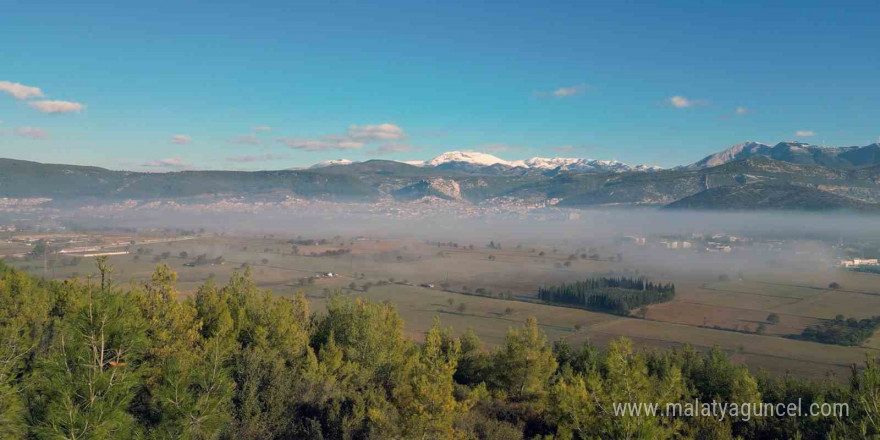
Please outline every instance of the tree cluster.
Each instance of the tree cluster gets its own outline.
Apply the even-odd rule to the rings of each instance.
[[[345,255],[351,253],[351,249],[341,248],[342,249],[328,250],[321,252],[311,252],[308,256],[315,257],[332,257]]]
[[[329,240],[325,239],[307,239],[297,238],[288,240],[288,244],[303,246],[313,246],[324,245],[329,244]]]
[[[829,344],[833,344],[849,346],[858,346],[871,337],[880,325],[880,316],[876,316],[859,320],[854,318],[844,319],[843,316],[839,316],[834,320],[824,321],[816,325],[805,328],[799,338],[807,340]]]
[[[214,258],[210,258],[205,254],[198,254],[195,259],[190,262],[185,264],[192,266],[197,266],[212,265],[221,264],[225,261],[222,256],[219,256]]]
[[[674,284],[670,283],[663,284],[650,281],[644,278],[620,277],[598,277],[574,283],[540,288],[538,292],[539,299],[546,302],[584,308],[623,315],[628,315],[630,310],[649,304],[669,301],[673,299],[675,294]]]

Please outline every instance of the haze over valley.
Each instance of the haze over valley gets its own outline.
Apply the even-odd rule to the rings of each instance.
[[[880,440],[880,86],[880,6],[811,0],[767,2],[406,2],[398,0],[319,2],[260,0],[248,2],[66,2],[49,0],[3,4],[0,14],[0,235],[0,440],[676,440]]]

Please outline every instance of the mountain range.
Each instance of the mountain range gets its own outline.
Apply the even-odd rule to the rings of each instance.
[[[118,171],[95,167],[41,163],[0,158],[0,198],[49,198],[55,206],[78,206],[128,200],[173,200],[182,203],[232,197],[256,201],[277,200],[289,197],[335,201],[377,202],[384,200],[408,201],[431,198],[476,205],[519,204],[533,206],[552,205],[577,208],[601,206],[667,206],[671,209],[776,209],[877,211],[880,201],[880,144],[857,147],[824,147],[795,142],[782,142],[772,146],[756,142],[744,142],[687,165],[668,169],[610,161],[573,158],[539,158],[509,161],[484,153],[453,151],[422,162],[402,162],[382,160],[355,162],[344,159],[317,164],[311,168],[268,171],[185,171],[162,173]]]
[[[425,161],[407,161],[399,162],[418,167],[486,174],[524,174],[548,171],[601,172],[656,171],[661,167],[646,165],[630,165],[614,160],[604,160],[577,158],[568,158],[556,157],[552,158],[534,157],[523,160],[508,161],[487,153],[472,151],[450,151]],[[336,165],[351,165],[353,161],[346,159],[337,159],[320,162],[309,168],[319,168]]]

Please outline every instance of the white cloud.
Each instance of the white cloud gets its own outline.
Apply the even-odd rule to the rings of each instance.
[[[40,127],[23,126],[16,129],[15,132],[16,135],[24,137],[28,137],[32,139],[44,139],[48,138],[48,132],[44,129]]]
[[[817,134],[813,131],[804,130],[800,131],[796,131],[795,135],[799,137],[808,137],[816,135]]]
[[[387,143],[389,144],[384,144],[377,148],[368,152],[368,154],[373,155],[378,155],[393,154],[407,152],[412,152],[421,150],[421,147],[419,147],[404,143]]]
[[[287,156],[272,154],[264,154],[260,155],[249,155],[230,157],[225,159],[230,162],[243,163],[260,162],[276,160],[285,159]]]
[[[257,132],[267,132],[272,131],[271,127],[263,125],[264,126],[256,126],[252,127],[252,131]]]
[[[191,169],[192,165],[183,161],[182,159],[178,158],[165,158],[167,159],[162,159],[150,161],[143,164],[144,167],[155,168],[161,168],[179,170]]]
[[[170,142],[174,144],[182,145],[190,143],[192,139],[189,135],[183,134],[174,134],[171,139]]]
[[[28,86],[18,83],[6,81],[0,81],[0,92],[3,92],[17,99],[25,99],[44,96],[40,88]]]
[[[710,101],[703,99],[691,99],[681,96],[678,95],[671,97],[668,101],[673,107],[678,108],[687,108],[699,106],[708,105]]]
[[[588,86],[585,84],[581,84],[568,87],[562,87],[557,89],[552,92],[552,95],[559,98],[568,97],[576,95],[583,93],[587,90]]]
[[[588,85],[583,83],[567,87],[561,87],[556,89],[552,91],[538,91],[533,93],[534,96],[541,97],[567,98],[573,96],[581,94],[585,92],[589,89]]]
[[[674,96],[668,100],[672,105],[677,108],[686,108],[691,107],[695,104],[686,98],[681,96]]]
[[[750,113],[750,110],[748,108],[742,107],[737,107],[735,111],[736,114],[741,115],[745,114]]]
[[[85,108],[85,106],[79,103],[66,101],[52,100],[43,100],[28,103],[30,106],[44,113],[53,114],[66,113],[79,112]]]
[[[259,138],[253,134],[249,134],[245,135],[241,135],[237,136],[228,142],[235,144],[250,145],[258,145],[263,143],[264,141]]]
[[[362,142],[372,142],[404,139],[406,135],[401,127],[391,123],[382,123],[384,124],[358,126],[354,125],[350,126],[347,134],[351,139]]]
[[[300,150],[311,151],[343,150],[358,149],[363,147],[365,143],[342,139],[337,139],[327,138],[320,140],[313,140],[301,138],[286,137],[284,138],[277,138],[276,141],[282,143],[291,148]]]
[[[343,150],[361,149],[367,144],[378,143],[393,144],[393,142],[407,138],[406,134],[402,128],[392,123],[385,123],[373,125],[350,125],[345,134],[332,134],[323,136],[317,139],[311,139],[299,137],[281,137],[274,140],[286,145],[291,148],[309,151]],[[380,147],[370,153],[378,152],[383,149]]]

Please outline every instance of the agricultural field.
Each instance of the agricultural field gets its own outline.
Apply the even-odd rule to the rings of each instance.
[[[233,272],[249,266],[258,285],[284,297],[303,290],[315,310],[322,310],[329,295],[344,295],[394,303],[407,324],[406,333],[418,341],[436,317],[459,333],[471,327],[489,347],[501,343],[508,327],[521,325],[528,317],[535,316],[549,338],[578,344],[587,341],[603,344],[617,337],[629,337],[644,349],[688,344],[704,350],[717,345],[752,369],[817,378],[832,375],[842,379],[848,376],[849,366],[880,348],[880,338],[874,337],[860,347],[843,347],[791,339],[805,328],[840,315],[865,319],[880,310],[880,275],[830,270],[752,271],[719,275],[711,271],[677,271],[634,262],[637,250],[600,246],[588,249],[516,244],[500,249],[477,243],[438,244],[410,238],[318,237],[201,234],[184,236],[169,234],[91,234],[75,239],[99,247],[90,254],[107,252],[114,267],[113,279],[118,285],[147,280],[157,264],[166,263],[179,274],[178,287],[183,297],[191,294],[210,277],[222,284]],[[676,283],[676,296],[672,301],[651,305],[623,316],[539,303],[536,296],[537,288],[591,277],[642,274],[656,281]],[[6,257],[8,264],[56,279],[95,274],[94,260],[85,252],[67,252],[50,259]],[[21,254],[33,246],[8,240],[0,245]],[[776,324],[767,319],[772,313],[778,317]],[[840,285],[830,289],[831,281]]]

